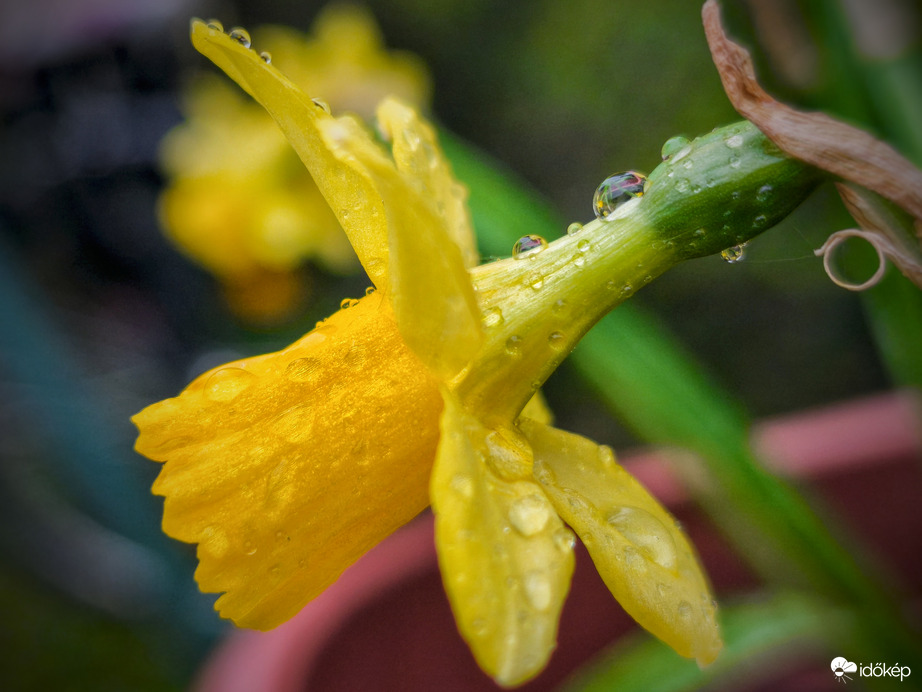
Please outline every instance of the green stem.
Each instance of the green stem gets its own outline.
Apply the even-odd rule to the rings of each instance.
[[[713,383],[659,326],[631,305],[625,304],[604,318],[583,340],[570,361],[597,389],[607,405],[644,439],[657,444],[682,447],[697,452],[712,485],[699,498],[703,507],[744,557],[769,579],[798,580],[839,603],[860,610],[868,626],[864,643],[867,651],[886,651],[904,661],[919,660],[918,647],[881,586],[864,573],[853,557],[833,537],[797,491],[763,469],[748,445],[747,418],[743,406]],[[564,227],[535,195],[521,189],[454,138],[443,134],[443,142],[459,177],[471,186],[470,204],[481,242],[493,254],[511,246],[520,233],[554,234]],[[698,222],[708,231],[727,207],[723,193],[712,193],[710,199],[687,194],[697,184],[709,191],[707,171],[696,162],[685,177],[690,185],[662,185],[658,193],[688,204],[670,215],[665,204],[652,204],[654,221],[661,225],[665,242],[686,243],[685,254],[715,252],[777,222],[778,217],[754,230],[751,223],[713,234],[706,246],[691,247]],[[754,207],[756,199],[730,210],[737,222],[764,212]],[[746,178],[746,167],[732,165],[721,174]],[[669,169],[651,175],[651,181],[668,178]],[[790,188],[772,188],[776,196]],[[762,189],[748,182],[745,190]],[[754,139],[747,149],[758,146]]]

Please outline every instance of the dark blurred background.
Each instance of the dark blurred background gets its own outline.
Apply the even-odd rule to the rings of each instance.
[[[227,359],[280,348],[337,308],[342,298],[364,293],[364,277],[335,278],[307,265],[314,292],[308,307],[287,324],[259,329],[242,324],[229,312],[213,279],[178,253],[162,236],[154,210],[164,180],[157,161],[158,141],[181,119],[177,90],[196,72],[214,69],[187,40],[190,16],[217,17],[227,26],[281,23],[306,31],[322,3],[275,0],[247,3],[174,0],[33,0],[0,6],[0,590],[0,686],[4,689],[181,690],[224,627],[193,583],[194,551],[159,534],[160,501],[147,491],[158,467],[133,452],[134,429],[128,417],[151,402],[177,393],[194,375]],[[390,47],[409,50],[422,58],[432,72],[435,119],[485,151],[550,200],[567,221],[588,221],[595,186],[613,171],[654,169],[663,141],[676,134],[696,136],[738,118],[724,95],[704,41],[699,3],[599,1],[377,0],[368,3]],[[794,411],[886,388],[889,382],[874,351],[859,298],[831,284],[813,253],[829,233],[853,225],[830,188],[824,187],[785,223],[752,243],[745,262],[731,265],[713,257],[681,265],[633,299],[658,316],[716,377],[760,416]],[[725,2],[732,32],[755,50],[760,74],[771,92],[808,108],[820,108],[885,133],[887,112],[903,106],[871,92],[856,66],[899,61],[903,55],[875,55],[857,39],[847,8],[861,3],[775,3],[774,13],[751,11],[758,3]],[[560,426],[622,448],[634,443],[565,364],[546,386]],[[893,7],[907,45],[919,52],[919,4],[867,0],[864,7]],[[911,134],[896,143],[912,156],[919,153]]]

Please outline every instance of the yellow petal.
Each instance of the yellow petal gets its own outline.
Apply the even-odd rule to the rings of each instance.
[[[241,626],[267,630],[285,621],[336,579],[345,567],[428,505],[428,479],[437,444],[441,399],[434,379],[402,343],[386,300],[374,293],[328,319],[296,343],[277,353],[246,359],[217,368],[199,377],[178,397],[155,404],[133,417],[140,433],[135,449],[155,460],[166,461],[153,491],[165,496],[163,530],[179,540],[198,543],[199,567],[195,575],[203,591],[224,592],[215,608]]]
[[[494,469],[512,471],[511,459],[518,459],[522,468],[528,469],[528,446],[516,441],[513,431],[489,431],[461,408],[451,395],[446,395],[441,425],[442,434],[430,490],[436,521],[436,542],[443,579],[460,632],[470,646],[479,665],[502,685],[518,685],[541,671],[555,646],[560,612],[573,571],[572,533],[565,528],[538,484],[526,478],[505,480]]]
[[[616,463],[610,448],[599,446],[587,439],[528,420],[521,420],[520,427],[535,451],[534,474],[562,517],[581,537],[608,588],[629,614],[640,624],[684,656],[697,659],[700,664],[711,663],[723,647],[715,620],[715,606],[705,577],[689,542],[672,517],[631,475]]]
[[[451,190],[460,187],[453,179],[430,126],[412,109],[391,99],[379,107],[379,120],[386,134],[392,136],[397,175],[372,163],[368,168],[382,186],[390,187],[388,212],[389,222],[389,275],[391,300],[400,330],[411,349],[442,379],[449,379],[464,367],[480,345],[483,337],[479,310],[464,255],[473,253],[473,237],[469,227],[463,198],[453,198]]]
[[[412,108],[393,98],[383,100],[376,111],[380,126],[391,141],[393,154],[397,168],[419,183],[426,198],[435,205],[448,237],[461,250],[464,266],[469,268],[478,265],[480,260],[467,202],[467,188],[457,181],[439,144],[434,129]]]
[[[365,166],[370,160],[382,165],[391,163],[366,131],[350,118],[335,119],[270,64],[265,63],[257,54],[222,32],[211,28],[198,19],[192,22],[192,41],[196,48],[223,70],[272,115],[313,176],[321,192],[335,213],[370,278],[380,290],[386,287],[387,253],[387,222],[383,200]]]

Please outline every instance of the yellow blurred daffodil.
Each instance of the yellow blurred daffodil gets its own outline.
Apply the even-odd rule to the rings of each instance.
[[[221,32],[195,20],[192,42],[271,113],[318,183],[376,288],[343,308],[285,350],[224,365],[202,375],[177,397],[154,404],[136,415],[138,452],[165,463],[153,489],[165,497],[163,530],[181,540],[198,544],[197,580],[204,591],[223,592],[215,608],[241,626],[268,630],[292,617],[366,551],[432,503],[439,563],[458,627],[481,667],[503,685],[519,684],[541,671],[555,646],[559,618],[573,568],[574,530],[581,537],[606,584],[625,609],[642,625],[683,655],[709,664],[721,649],[712,597],[691,546],[676,522],[615,460],[610,449],[550,426],[534,393],[593,323],[630,293],[616,276],[639,286],[660,253],[643,230],[620,231],[617,212],[547,246],[480,267],[466,205],[466,190],[454,180],[431,127],[410,107],[388,98],[377,108],[378,129],[391,144],[387,152],[354,117],[333,117],[274,67]]]
[[[219,77],[210,74],[194,81],[184,93],[185,122],[169,132],[161,147],[161,163],[169,181],[159,203],[161,224],[172,241],[185,253],[219,279],[232,309],[242,317],[259,322],[284,317],[296,306],[301,292],[300,266],[308,259],[336,274],[358,270],[354,252],[311,177],[265,110]],[[283,27],[264,27],[254,32],[254,39],[274,49],[261,57],[281,66],[295,83],[310,87],[336,109],[372,117],[376,103],[390,93],[418,106],[429,102],[428,79],[422,64],[409,54],[384,51],[382,39],[370,14],[354,5],[331,5],[317,17],[311,37]],[[238,33],[239,40],[249,40],[248,34]]]

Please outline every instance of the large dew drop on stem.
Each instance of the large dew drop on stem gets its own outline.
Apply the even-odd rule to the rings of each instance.
[[[605,179],[596,190],[593,199],[593,209],[597,218],[606,218],[618,208],[628,201],[644,194],[644,187],[647,179],[645,175],[634,171],[629,171],[613,175]]]

